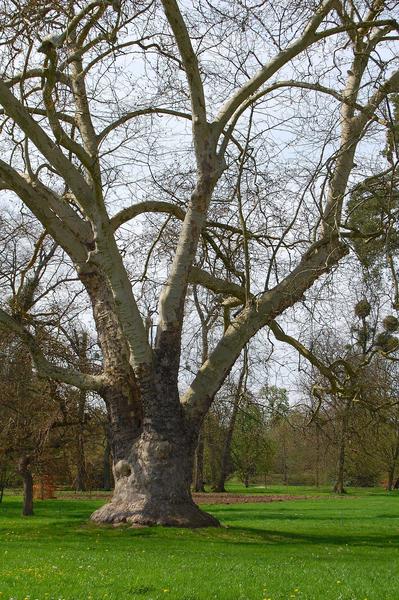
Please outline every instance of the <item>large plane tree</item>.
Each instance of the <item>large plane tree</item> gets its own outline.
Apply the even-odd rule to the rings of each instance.
[[[0,93],[1,121],[0,191],[5,207],[20,201],[54,240],[89,298],[102,356],[102,368],[95,372],[75,372],[51,356],[36,334],[38,314],[2,302],[0,325],[19,335],[30,351],[38,375],[101,394],[109,414],[116,484],[113,500],[94,513],[93,521],[198,526],[218,525],[216,519],[198,509],[189,494],[194,455],[200,426],[220,386],[249,340],[295,303],[347,254],[349,231],[342,228],[341,215],[352,173],[362,176],[354,158],[359,144],[384,145],[385,101],[399,86],[395,49],[398,28],[391,2],[342,0],[284,2],[225,2],[221,0],[77,1],[5,0],[0,15]],[[180,381],[185,313],[191,283],[211,291],[224,307],[224,327],[192,381]],[[156,290],[160,289],[154,336],[150,334],[126,248],[133,243],[139,255],[141,243],[159,259]],[[281,157],[279,174],[273,167]],[[145,272],[150,260],[142,257]]]

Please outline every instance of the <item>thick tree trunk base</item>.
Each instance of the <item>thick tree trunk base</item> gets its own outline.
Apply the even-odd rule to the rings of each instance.
[[[193,502],[186,502],[181,504],[159,503],[155,504],[144,500],[139,500],[136,502],[110,502],[94,512],[91,516],[92,521],[99,524],[112,524],[129,523],[135,526],[152,526],[156,525],[176,527],[194,528],[209,527],[216,527],[220,526],[219,521],[211,515],[203,511]]]
[[[115,490],[111,501],[92,514],[91,519],[96,523],[107,523],[111,524],[128,523],[134,526],[149,526],[156,525],[191,528],[220,526],[218,520],[201,510],[193,501],[190,491],[195,447],[193,434],[189,437],[180,423],[172,437],[169,431],[164,435],[150,429],[144,431],[133,446],[127,460],[121,459],[114,466]]]

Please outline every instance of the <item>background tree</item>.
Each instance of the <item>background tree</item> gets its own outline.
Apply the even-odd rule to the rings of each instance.
[[[228,476],[232,461],[231,453],[233,440],[237,421],[237,417],[240,411],[244,409],[245,402],[244,399],[247,393],[248,365],[248,349],[244,347],[243,362],[240,370],[237,385],[233,384],[230,389],[231,396],[231,409],[227,419],[225,434],[223,444],[221,450],[220,467],[219,476],[213,489],[217,492],[225,492],[225,483]],[[246,428],[241,427],[239,438]]]
[[[267,427],[264,413],[260,407],[251,401],[247,396],[246,401],[240,407],[237,417],[237,421],[234,433],[232,447],[232,455],[236,472],[246,488],[257,475],[265,478],[270,469],[272,461],[274,449],[270,439],[270,435]]]
[[[22,514],[28,516],[33,514],[33,470],[38,468],[45,454],[48,441],[48,433],[54,421],[58,419],[59,407],[49,395],[49,389],[44,382],[39,382],[32,371],[31,359],[25,348],[16,337],[9,334],[1,336],[0,343],[2,359],[0,376],[2,393],[0,401],[0,408],[2,424],[1,441],[1,454],[3,458],[3,469],[18,471],[23,481],[23,503]]]
[[[276,338],[291,345],[316,368],[316,375],[312,390],[313,395],[317,398],[317,404],[313,411],[311,422],[318,416],[323,405],[327,405],[329,417],[333,416],[337,454],[336,482],[333,489],[337,493],[344,493],[345,469],[348,443],[353,423],[357,423],[356,430],[361,424],[364,413],[374,413],[384,406],[385,391],[384,374],[387,363],[391,360],[396,360],[395,355],[399,348],[399,342],[394,333],[399,325],[398,319],[393,315],[386,316],[382,322],[382,332],[375,317],[371,318],[371,304],[364,298],[355,305],[355,321],[351,326],[351,342],[346,344],[335,335],[329,337],[327,332],[319,332],[318,343],[312,343],[311,349],[303,345],[299,340],[287,335],[277,323],[272,326]]]

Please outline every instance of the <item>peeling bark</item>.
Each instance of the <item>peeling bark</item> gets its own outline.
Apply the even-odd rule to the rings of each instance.
[[[93,513],[92,520],[98,523],[117,523],[126,522],[136,525],[163,525],[181,527],[199,527],[218,526],[218,520],[200,510],[192,499],[190,490],[194,457],[196,436],[194,432],[187,431],[182,420],[179,427],[170,428],[168,421],[164,421],[162,428],[158,421],[153,428],[148,422],[142,434],[134,443],[126,459],[118,460],[114,466],[115,489],[112,501]]]
[[[125,458],[131,446],[141,431],[142,423],[142,408],[140,400],[140,394],[134,374],[129,363],[129,351],[118,319],[115,312],[114,301],[107,279],[97,268],[91,266],[80,272],[80,278],[90,297],[98,335],[98,339],[103,355],[104,367],[110,375],[108,379],[109,383],[104,385],[100,391],[106,405],[110,422],[111,451],[115,461]]]

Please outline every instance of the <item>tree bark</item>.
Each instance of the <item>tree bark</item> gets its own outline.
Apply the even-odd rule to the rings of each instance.
[[[23,482],[23,501],[22,516],[29,516],[33,515],[33,479],[32,474],[30,468],[30,458],[28,455],[24,455],[19,462],[18,470],[22,478]]]
[[[141,430],[143,416],[139,390],[133,371],[129,362],[129,352],[124,335],[115,308],[115,302],[107,279],[95,265],[87,264],[84,269],[80,269],[79,276],[90,298],[99,341],[103,356],[104,368],[112,374],[112,378],[99,392],[106,405],[109,419],[111,450],[115,462],[126,457],[133,442]]]
[[[112,373],[112,379],[100,391],[108,411],[115,486],[112,500],[92,515],[92,520],[99,523],[114,523],[127,522],[138,525],[152,525],[157,524],[188,527],[217,526],[219,521],[200,510],[191,499],[191,487],[195,448],[198,437],[199,425],[186,422],[177,387],[177,380],[180,346],[178,330],[174,336],[171,328],[154,350],[153,364],[137,370],[137,379],[129,362],[129,350],[115,308],[115,301],[107,280],[95,265],[87,265],[80,273],[80,277],[90,297],[106,370]]]
[[[195,455],[194,471],[193,482],[193,492],[205,492],[204,481],[204,449],[205,449],[203,428],[202,426],[199,434],[197,447]]]
[[[174,347],[170,346],[155,354],[153,366],[147,375],[143,370],[140,380],[141,401],[143,409],[140,430],[136,428],[138,422],[124,413],[126,406],[125,402],[118,403],[113,397],[110,413],[113,449],[115,489],[111,502],[98,510],[91,516],[94,522],[114,523],[127,522],[137,525],[163,525],[187,527],[202,527],[220,525],[215,518],[201,511],[192,500],[191,489],[195,451],[197,444],[200,422],[189,421],[181,407],[176,378],[170,372],[168,363],[175,360]],[[126,404],[131,411],[132,404]]]
[[[195,432],[187,432],[182,421],[179,428],[163,420],[155,424],[147,424],[142,433],[134,443],[126,458],[118,460],[114,465],[115,489],[112,501],[92,514],[92,520],[98,523],[116,523],[127,522],[136,525],[161,525],[183,527],[196,527],[219,526],[218,521],[210,515],[200,510],[192,500],[190,488],[191,484],[196,438]]]
[[[103,461],[103,490],[112,490],[112,482],[111,459],[111,448],[109,440],[109,435],[110,434],[106,433],[105,444],[104,448]]]

